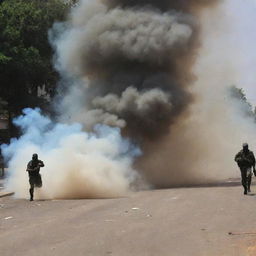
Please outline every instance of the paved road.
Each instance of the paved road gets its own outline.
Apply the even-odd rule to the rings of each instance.
[[[24,200],[16,200],[10,197],[0,198],[0,256],[46,256],[50,255],[59,256],[99,256],[103,255],[112,256],[222,256],[256,256],[256,233],[256,196],[243,196],[241,186],[223,187],[180,188],[165,190],[148,191],[133,193],[125,198],[102,200],[85,200],[37,201],[31,202]],[[243,232],[251,232],[255,234],[243,234]],[[237,235],[228,235],[232,231]],[[256,186],[252,189],[256,192]]]

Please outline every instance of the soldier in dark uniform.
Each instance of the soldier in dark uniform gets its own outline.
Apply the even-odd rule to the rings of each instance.
[[[39,160],[37,154],[33,154],[32,159],[29,163],[28,163],[26,172],[27,171],[29,175],[30,190],[29,188],[30,196],[30,201],[33,201],[34,189],[34,187],[42,187],[42,182],[40,173],[40,167],[44,167],[44,165],[43,161]]]
[[[244,188],[244,194],[247,194],[247,192],[251,192],[250,189],[252,174],[252,168],[255,175],[256,177],[255,162],[255,158],[253,152],[249,150],[248,144],[246,143],[243,144],[243,148],[241,151],[236,154],[235,159],[239,167],[241,172],[242,184]]]

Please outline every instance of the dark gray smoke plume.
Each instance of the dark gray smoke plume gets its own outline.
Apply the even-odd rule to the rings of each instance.
[[[209,3],[213,1],[129,1],[105,0],[89,1],[83,0],[72,12],[69,31],[58,42],[59,61],[61,69],[67,71],[80,78],[86,78],[86,102],[83,106],[85,113],[82,115],[86,124],[91,126],[99,122],[110,125],[124,127],[127,134],[136,138],[152,139],[167,133],[171,124],[184,113],[192,100],[189,90],[190,83],[193,78],[190,70],[197,45],[198,25],[190,9],[200,3]]]
[[[210,5],[208,4],[214,3],[219,0],[158,0],[160,1],[152,0],[105,0],[105,2],[106,2],[113,6],[131,7],[136,6],[153,6],[158,8],[163,11],[170,10],[168,9],[187,11],[187,12],[191,10],[191,8],[199,8],[205,5]]]
[[[179,183],[191,183],[203,175],[195,176],[192,166],[196,152],[198,136],[194,136],[197,125],[187,125],[186,120],[190,120],[193,107],[198,100],[196,97],[201,94],[194,93],[191,87],[195,80],[192,70],[200,44],[201,23],[197,20],[203,7],[210,7],[219,0],[191,0],[163,1],[143,0],[139,1],[113,0],[82,0],[72,12],[65,31],[55,41],[57,56],[57,67],[63,73],[69,76],[68,91],[61,100],[60,110],[63,121],[77,121],[84,124],[85,129],[90,129],[99,123],[122,128],[122,133],[140,144],[144,154],[137,162],[138,169],[145,173],[150,183],[159,186],[167,186]],[[208,152],[202,147],[203,151]]]

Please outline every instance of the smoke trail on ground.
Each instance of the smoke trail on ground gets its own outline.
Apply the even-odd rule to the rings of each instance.
[[[13,139],[11,143],[2,147],[5,159],[11,159],[9,163],[9,170],[12,172],[7,184],[7,189],[15,192],[15,197],[24,198],[28,197],[28,173],[25,172],[27,164],[34,152],[38,153],[40,159],[44,161],[45,165],[41,170],[43,185],[39,192],[37,191],[36,198],[61,198],[104,198],[122,196],[126,194],[130,191],[135,180],[138,176],[132,167],[134,157],[138,156],[141,153],[138,149],[131,145],[129,141],[122,138],[121,137],[119,128],[112,128],[102,125],[96,126],[93,133],[86,133],[82,131],[82,126],[79,124],[68,125],[64,124],[56,124],[46,117],[41,114],[39,109],[25,109],[23,115],[15,119],[14,123],[22,130],[23,134],[18,140]]]

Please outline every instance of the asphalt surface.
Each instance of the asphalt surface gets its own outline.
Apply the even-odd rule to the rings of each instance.
[[[0,198],[0,256],[32,256],[39,255],[70,256],[100,255],[123,256],[133,255],[140,256],[234,256],[256,256],[256,200],[256,186],[253,186],[251,194],[245,197],[242,193],[242,188],[236,184],[224,185],[220,187],[208,187],[178,188],[166,190],[158,190],[133,193],[124,198],[91,200],[64,200],[38,201],[18,200],[11,197]]]

